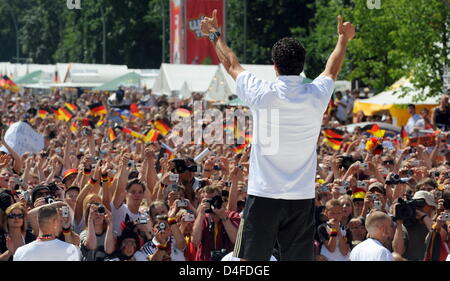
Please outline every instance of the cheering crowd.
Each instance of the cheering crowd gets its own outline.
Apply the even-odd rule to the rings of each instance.
[[[252,121],[247,122],[246,130],[240,132],[236,125],[224,123],[224,129],[232,131],[235,136],[235,144],[208,144],[204,141],[180,144],[174,143],[173,127],[181,122],[170,117],[193,118],[195,102],[200,102],[203,108],[216,107],[224,113],[226,106],[208,104],[199,93],[186,100],[173,100],[165,96],[155,96],[148,90],[121,89],[114,93],[81,91],[76,89],[63,89],[46,96],[33,95],[26,91],[18,93],[0,92],[1,144],[4,148],[0,155],[0,260],[135,261],[207,261],[230,260],[246,200]],[[317,144],[318,160],[316,183],[316,235],[315,240],[316,260],[342,261],[349,260],[446,260],[449,253],[448,232],[450,217],[450,152],[445,131],[450,123],[450,109],[446,95],[432,113],[416,114],[414,105],[409,106],[411,118],[400,134],[387,137],[377,125],[367,130],[357,128],[350,134],[340,124],[378,119],[353,113],[353,102],[359,95],[358,91],[342,95],[338,93],[324,116],[322,132]],[[25,123],[44,137],[44,150],[19,155],[5,139],[9,127],[18,122]],[[433,146],[422,145],[408,146],[408,140],[424,129],[432,129]],[[390,116],[383,116],[377,120],[390,123]],[[272,259],[280,260],[275,248]]]

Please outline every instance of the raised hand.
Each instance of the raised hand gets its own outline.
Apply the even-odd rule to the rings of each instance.
[[[343,23],[343,18],[339,14],[338,19],[338,33],[341,37],[341,35],[349,41],[353,39],[356,33],[355,27],[353,26],[351,22],[347,22]]]
[[[211,33],[216,32],[218,28],[217,19],[217,9],[213,10],[211,18],[207,17],[204,18],[201,23],[201,30],[203,34],[208,35]]]

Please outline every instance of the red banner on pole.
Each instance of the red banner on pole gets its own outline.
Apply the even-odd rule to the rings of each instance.
[[[186,0],[185,4],[186,22],[185,20],[186,34],[186,57],[185,64],[219,64],[220,62],[216,54],[213,44],[201,33],[200,26],[201,21],[205,16],[210,17],[214,9],[217,9],[217,20],[222,36],[225,36],[225,0]]]
[[[184,7],[183,6],[183,0],[170,0],[170,19],[171,41],[171,63],[177,64],[184,63],[184,45],[185,41],[183,37],[184,32],[183,31],[184,26],[183,19],[184,19],[183,14]]]

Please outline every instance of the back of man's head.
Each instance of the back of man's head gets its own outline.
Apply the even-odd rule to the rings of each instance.
[[[272,49],[272,59],[277,68],[279,75],[294,75],[298,76],[303,71],[306,53],[306,52],[302,44],[297,40],[293,38],[288,37],[280,40],[276,42]]]
[[[55,206],[44,206],[40,208],[38,214],[38,220],[39,228],[41,228],[47,226],[54,218],[58,216],[58,212]]]
[[[376,211],[374,212],[369,214],[366,219],[365,225],[369,235],[373,236],[377,234],[383,224],[384,226],[389,219],[390,221],[390,217],[386,214],[380,211]]]

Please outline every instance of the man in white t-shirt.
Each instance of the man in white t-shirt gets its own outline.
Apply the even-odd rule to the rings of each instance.
[[[408,113],[411,115],[405,127],[406,132],[408,133],[410,137],[416,137],[420,136],[419,130],[421,130],[425,129],[425,122],[421,115],[417,114],[416,113],[416,108],[414,104],[409,104],[408,107]]]
[[[303,70],[305,58],[305,50],[299,41],[292,38],[283,38],[276,43],[272,50],[272,59],[274,63],[274,69],[278,77],[274,83],[261,80],[241,66],[236,56],[229,48],[222,37],[217,24],[217,10],[214,10],[211,18],[206,17],[202,20],[201,27],[202,32],[208,35],[216,50],[218,57],[230,76],[236,81],[238,97],[252,110],[254,135],[251,150],[247,201],[234,249],[234,256],[244,260],[269,260],[276,242],[279,244],[280,260],[314,260],[314,216],[315,180],[317,161],[316,149],[323,116],[331,97],[336,79],[340,71],[348,42],[355,36],[355,28],[349,22],[343,23],[342,16],[338,18],[338,29],[339,39],[336,47],[329,59],[324,72],[310,84],[303,84],[300,74]],[[271,139],[267,140],[267,133],[271,134]]]
[[[375,211],[367,216],[365,225],[369,235],[369,238],[359,244],[350,252],[350,261],[393,261],[393,255],[389,249],[394,238],[395,230],[394,224],[391,218],[385,213],[379,211]]]
[[[61,219],[57,209],[53,206],[49,205],[39,209],[38,217],[39,231],[39,236],[37,240],[18,248],[15,253],[13,259],[15,261],[81,261],[81,253],[79,248],[69,243],[64,242],[56,238],[61,229]]]

